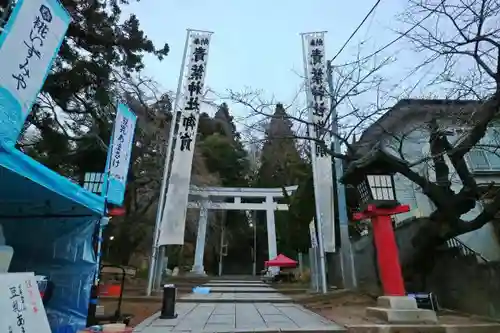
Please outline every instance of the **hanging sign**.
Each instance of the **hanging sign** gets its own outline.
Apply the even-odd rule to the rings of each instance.
[[[318,246],[317,236],[316,233],[315,222],[314,220],[310,222],[309,227],[310,236],[311,242],[311,247],[313,248],[317,248]]]
[[[36,279],[33,273],[7,273],[0,275],[0,333],[52,333],[49,324],[36,281]]]
[[[34,102],[45,81],[64,38],[71,19],[68,13],[57,0],[18,0],[8,21],[0,35],[0,141],[10,145],[14,145]]]
[[[328,93],[327,70],[324,33],[310,33],[303,36],[306,50],[306,74],[307,100],[309,108],[309,134],[311,138],[311,148],[316,206],[316,219],[321,230],[324,252],[335,252],[334,204],[332,159],[330,155],[325,151],[325,147],[331,148],[331,141],[329,119],[331,115],[330,102],[330,97]]]
[[[195,147],[200,109],[202,102],[204,82],[206,70],[210,40],[212,33],[204,32],[189,32],[191,42],[186,75],[184,85],[183,101],[181,105],[181,116],[173,153],[173,158],[169,180],[168,189],[162,216],[159,239],[159,245],[176,244],[180,245],[184,244],[184,233],[192,166],[194,147]]]
[[[125,104],[118,104],[117,113],[108,154],[105,176],[106,177],[104,194],[107,198],[107,202],[120,206],[122,205],[124,198],[131,156],[133,141],[137,117]]]

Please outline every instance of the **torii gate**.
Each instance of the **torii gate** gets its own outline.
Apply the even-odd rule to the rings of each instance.
[[[200,209],[194,264],[192,269],[192,273],[203,275],[205,274],[203,263],[208,215],[208,209],[229,210],[266,210],[266,218],[268,241],[268,246],[269,260],[277,256],[277,250],[274,211],[280,210],[283,211],[288,211],[288,205],[275,202],[275,199],[284,198],[283,188],[236,188],[214,187],[201,187],[190,185],[190,195],[199,197],[200,201],[190,201],[187,208],[195,208]],[[258,203],[242,203],[242,198],[264,198],[265,201]],[[234,198],[234,202],[216,202],[209,200],[216,197],[223,198]],[[286,195],[291,195],[299,187],[297,185],[285,187]]]

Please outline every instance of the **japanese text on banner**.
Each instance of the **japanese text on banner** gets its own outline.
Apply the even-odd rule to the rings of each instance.
[[[121,205],[124,198],[128,173],[129,169],[137,117],[125,104],[118,104],[117,112],[109,154],[108,152],[107,172],[109,175],[107,179],[107,188],[105,194],[109,202],[117,205]]]
[[[15,142],[30,111],[32,106],[35,101],[56,56],[70,21],[70,16],[57,0],[18,0],[3,31],[0,35],[0,61],[2,65],[0,69],[0,140],[11,144]]]
[[[208,56],[209,36],[198,35],[194,35],[192,41],[190,61],[188,67],[188,71],[186,79],[184,95],[185,100],[184,109],[181,116],[181,129],[178,134],[180,142],[180,152],[188,151],[191,152],[194,138],[196,134],[200,109],[200,105],[203,94],[203,86],[205,74],[206,58]]]
[[[331,157],[324,148],[329,148],[331,144],[329,127],[330,109],[330,97],[328,93],[327,70],[325,47],[324,33],[309,33],[304,39],[306,51],[306,63],[307,97],[309,108],[309,134],[315,140],[311,140],[311,146],[313,165],[314,185],[314,189],[316,205],[316,217],[318,233],[322,237],[317,240],[322,244],[324,252],[335,252],[334,207],[332,165]]]
[[[191,42],[189,56],[183,77],[184,81],[184,88],[182,101],[180,106],[181,112],[179,123],[179,128],[176,139],[167,196],[165,202],[160,230],[159,245],[176,244],[184,244],[184,234],[193,156],[197,133],[200,110],[203,100],[203,92],[211,33],[191,32],[190,37]]]
[[[323,141],[328,148],[330,143],[330,134],[328,130],[328,121],[330,108],[329,97],[327,91],[326,71],[327,71],[324,42],[324,37],[322,36],[311,36],[307,38],[308,50],[309,69],[307,73],[312,105],[312,134],[319,140]],[[318,143],[315,146],[315,154],[319,157],[324,157],[327,155],[323,146]]]

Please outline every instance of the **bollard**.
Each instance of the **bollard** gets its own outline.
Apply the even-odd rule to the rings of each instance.
[[[174,284],[166,284],[163,288],[163,296],[161,313],[160,315],[160,319],[173,319],[177,317],[177,315],[175,312],[176,292],[176,288]]]

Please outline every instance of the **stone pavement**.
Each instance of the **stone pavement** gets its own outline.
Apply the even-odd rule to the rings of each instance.
[[[239,303],[241,302],[246,303],[250,302],[257,303],[267,302],[278,303],[289,303],[293,300],[289,297],[276,292],[255,292],[251,293],[247,292],[241,293],[233,290],[232,292],[211,292],[205,295],[203,294],[189,294],[184,296],[177,302],[191,302],[210,303],[214,302],[223,303]]]
[[[211,293],[273,293],[277,292],[273,289],[268,287],[258,286],[246,286],[242,287],[226,286],[214,286],[212,287],[211,288]]]
[[[260,289],[256,293],[244,292],[238,292],[238,288],[227,284],[242,284],[241,289],[249,290],[258,283],[247,283],[247,281],[232,281],[225,283],[211,281],[209,284],[218,284],[222,288],[230,288],[230,292],[219,291],[205,295],[191,294],[182,297],[176,305],[177,318],[168,320],[159,319],[159,312],[149,318],[135,328],[134,333],[195,333],[264,332],[346,332],[345,328],[338,325],[294,303],[290,298],[283,295],[266,285],[253,287]],[[263,293],[261,288],[269,288]]]

